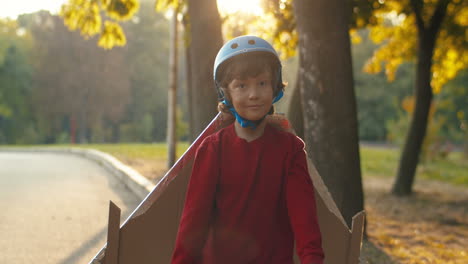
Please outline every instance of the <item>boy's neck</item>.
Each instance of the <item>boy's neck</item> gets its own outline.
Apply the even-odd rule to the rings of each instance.
[[[245,128],[240,125],[239,122],[235,122],[234,127],[235,125],[235,131],[238,137],[250,142],[262,136],[264,132],[265,127],[267,123],[266,118],[255,128],[257,129],[252,129],[249,127],[245,127]]]

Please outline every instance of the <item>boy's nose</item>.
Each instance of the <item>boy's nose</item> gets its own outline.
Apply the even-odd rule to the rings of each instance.
[[[249,99],[254,99],[258,98],[258,93],[257,89],[254,88],[256,87],[252,87],[249,92]]]

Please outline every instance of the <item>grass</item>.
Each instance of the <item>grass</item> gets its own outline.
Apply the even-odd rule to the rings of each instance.
[[[365,147],[361,147],[360,150],[361,166],[362,172],[364,176],[379,177],[391,177],[395,175],[397,166],[398,164],[399,152],[397,149],[389,148]]]
[[[141,174],[152,181],[154,183],[156,183],[163,177],[167,170],[167,145],[164,143],[155,143],[151,144],[97,144],[81,145],[78,147],[96,149],[111,154],[121,161],[135,169]],[[176,158],[177,159],[185,152],[189,145],[185,142],[182,142],[178,144],[177,143]]]
[[[452,152],[444,159],[438,159],[427,161],[422,161],[418,166],[416,177],[423,179],[436,180],[450,183],[456,185],[464,186],[468,187],[468,159],[460,152]],[[400,149],[391,148],[361,147],[360,151],[362,172],[364,177],[389,177],[394,178],[396,174],[399,162],[400,153]]]
[[[8,146],[4,145],[4,147],[13,148],[69,148],[73,147],[74,148],[95,149],[112,155],[118,157],[125,157],[125,159],[167,159],[167,147],[166,143],[125,143],[123,144],[78,144],[74,145],[68,144],[40,145],[16,145]],[[177,158],[181,156],[189,146],[187,142],[182,142],[177,144]]]
[[[28,147],[45,148],[71,148],[69,147],[78,148],[95,149],[117,156],[125,157],[130,159],[134,158],[138,159],[142,158],[147,159],[154,158],[158,159],[163,158],[165,159],[167,154],[167,147],[166,143],[125,143],[121,144],[77,144],[73,145],[69,144],[41,145],[16,145],[8,146],[4,145],[5,147],[24,148]],[[188,142],[181,142],[177,144],[177,151],[178,157],[183,154],[188,147]]]
[[[134,143],[130,144],[91,144],[69,145],[50,145],[16,146],[19,147],[72,147],[96,149],[111,154],[123,162],[133,167],[138,171],[149,178],[156,179],[162,176],[153,174],[155,170],[163,174],[165,168],[158,167],[153,169],[148,176],[148,168],[142,168],[141,166],[147,167],[147,164],[142,163],[154,162],[154,166],[158,165],[165,167],[167,151],[167,145],[164,143],[143,144]],[[456,185],[464,186],[468,186],[468,159],[460,152],[452,152],[444,159],[440,159],[422,162],[418,165],[417,178],[435,180],[446,182]],[[373,177],[394,178],[396,174],[399,161],[400,150],[396,148],[386,148],[366,146],[360,147],[361,163],[361,167],[364,178]],[[187,142],[180,142],[177,146],[177,158],[181,156],[189,146]]]
[[[422,178],[438,180],[451,183],[457,185],[468,186],[468,158],[464,157],[463,153],[457,152],[453,152],[445,159],[437,160],[429,162],[423,162],[419,169],[418,173]]]
[[[86,144],[72,145],[68,144],[58,145],[37,145],[11,146],[17,148],[33,147],[36,148],[69,148],[71,147],[76,148],[95,149],[110,154],[120,160],[125,164],[130,166],[141,174],[155,183],[167,172],[167,145],[164,143],[158,143],[144,144],[132,143],[130,144]],[[185,151],[188,147],[188,142],[181,142],[177,145],[176,158],[179,158]]]
[[[167,159],[167,147],[166,143],[154,143],[152,144],[95,144],[79,145],[79,147],[84,148],[90,148],[99,150],[108,153],[117,157],[125,157],[129,159]],[[185,151],[188,147],[188,143],[185,142],[177,144],[177,157],[180,157]],[[78,145],[72,146],[74,147]]]

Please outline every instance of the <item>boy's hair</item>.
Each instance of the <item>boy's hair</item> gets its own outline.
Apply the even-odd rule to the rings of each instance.
[[[218,71],[219,83],[222,88],[226,88],[231,81],[236,78],[241,79],[245,79],[249,77],[255,77],[267,70],[271,77],[273,87],[275,94],[285,86],[278,84],[280,69],[280,65],[277,58],[271,54],[263,52],[250,52],[234,56],[220,66]]]
[[[218,71],[220,89],[222,89],[225,97],[229,94],[226,91],[229,84],[235,79],[245,79],[249,77],[255,77],[266,71],[270,74],[274,96],[286,86],[282,83],[279,83],[281,71],[280,70],[280,65],[277,58],[272,54],[261,52],[250,52],[235,56],[221,65]],[[230,113],[229,108],[221,102],[218,105],[218,110],[224,113]],[[273,114],[274,112],[273,104],[268,114]]]

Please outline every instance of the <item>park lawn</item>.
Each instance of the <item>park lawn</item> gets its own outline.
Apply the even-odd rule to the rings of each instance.
[[[112,155],[124,163],[130,166],[141,174],[155,183],[162,178],[167,170],[167,145],[164,143],[154,143],[150,144],[97,144],[77,145],[82,148],[89,148],[94,149],[111,154]],[[185,152],[189,145],[185,141],[177,144],[176,158],[178,158]]]
[[[74,148],[95,149],[109,154],[115,157],[122,162],[136,170],[141,174],[155,183],[163,177],[167,169],[167,145],[164,143],[125,143],[121,144],[73,144],[37,145],[4,146],[11,148],[34,148],[38,149],[49,148]],[[185,152],[188,147],[188,142],[180,142],[177,145],[176,157],[178,158]]]
[[[151,144],[94,144],[72,145],[54,145],[61,147],[75,147],[96,149],[111,154],[123,162],[133,167],[145,176],[151,179],[160,179],[163,175],[166,168],[167,145],[164,143],[153,143]],[[441,181],[468,187],[468,158],[464,157],[462,152],[453,152],[448,155],[446,159],[441,159],[422,162],[418,165],[417,178]],[[397,170],[400,152],[398,148],[366,147],[360,147],[361,163],[363,178],[372,177],[394,178]],[[177,157],[181,156],[189,146],[187,142],[182,142],[177,145]],[[155,170],[163,174],[161,175],[154,174]],[[148,170],[148,166],[153,167],[153,170]]]
[[[456,185],[468,187],[468,157],[464,157],[463,153],[459,152],[452,152],[444,159],[439,159],[427,161],[423,161],[418,165],[416,177],[420,179],[435,180],[446,182]],[[361,165],[363,177],[376,177],[393,178],[396,176],[399,160],[400,150],[396,148],[366,147],[361,147],[360,151],[361,159]]]
[[[110,154],[116,157],[122,157],[126,159],[166,159],[167,151],[167,147],[166,143],[152,143],[150,144],[129,143],[125,144],[91,144],[69,145],[58,145],[56,146],[72,147],[85,148],[96,149]],[[179,158],[188,147],[188,143],[184,142],[177,144],[177,153]]]
[[[17,146],[20,147],[60,147],[67,148],[71,147],[96,149],[110,154],[138,171],[146,177],[155,180],[159,179],[163,176],[167,166],[166,162],[167,148],[166,143],[153,143],[149,144],[129,143],[127,144],[107,144],[51,145]],[[468,187],[468,157],[464,157],[462,152],[453,152],[448,155],[446,159],[441,159],[421,162],[418,166],[417,173],[417,179],[423,179],[436,180],[450,183],[456,185]],[[399,160],[400,150],[396,148],[392,148],[361,146],[360,150],[362,174],[364,179],[369,177],[388,178],[395,178]],[[181,156],[189,146],[187,142],[179,142],[177,145],[177,158]]]

